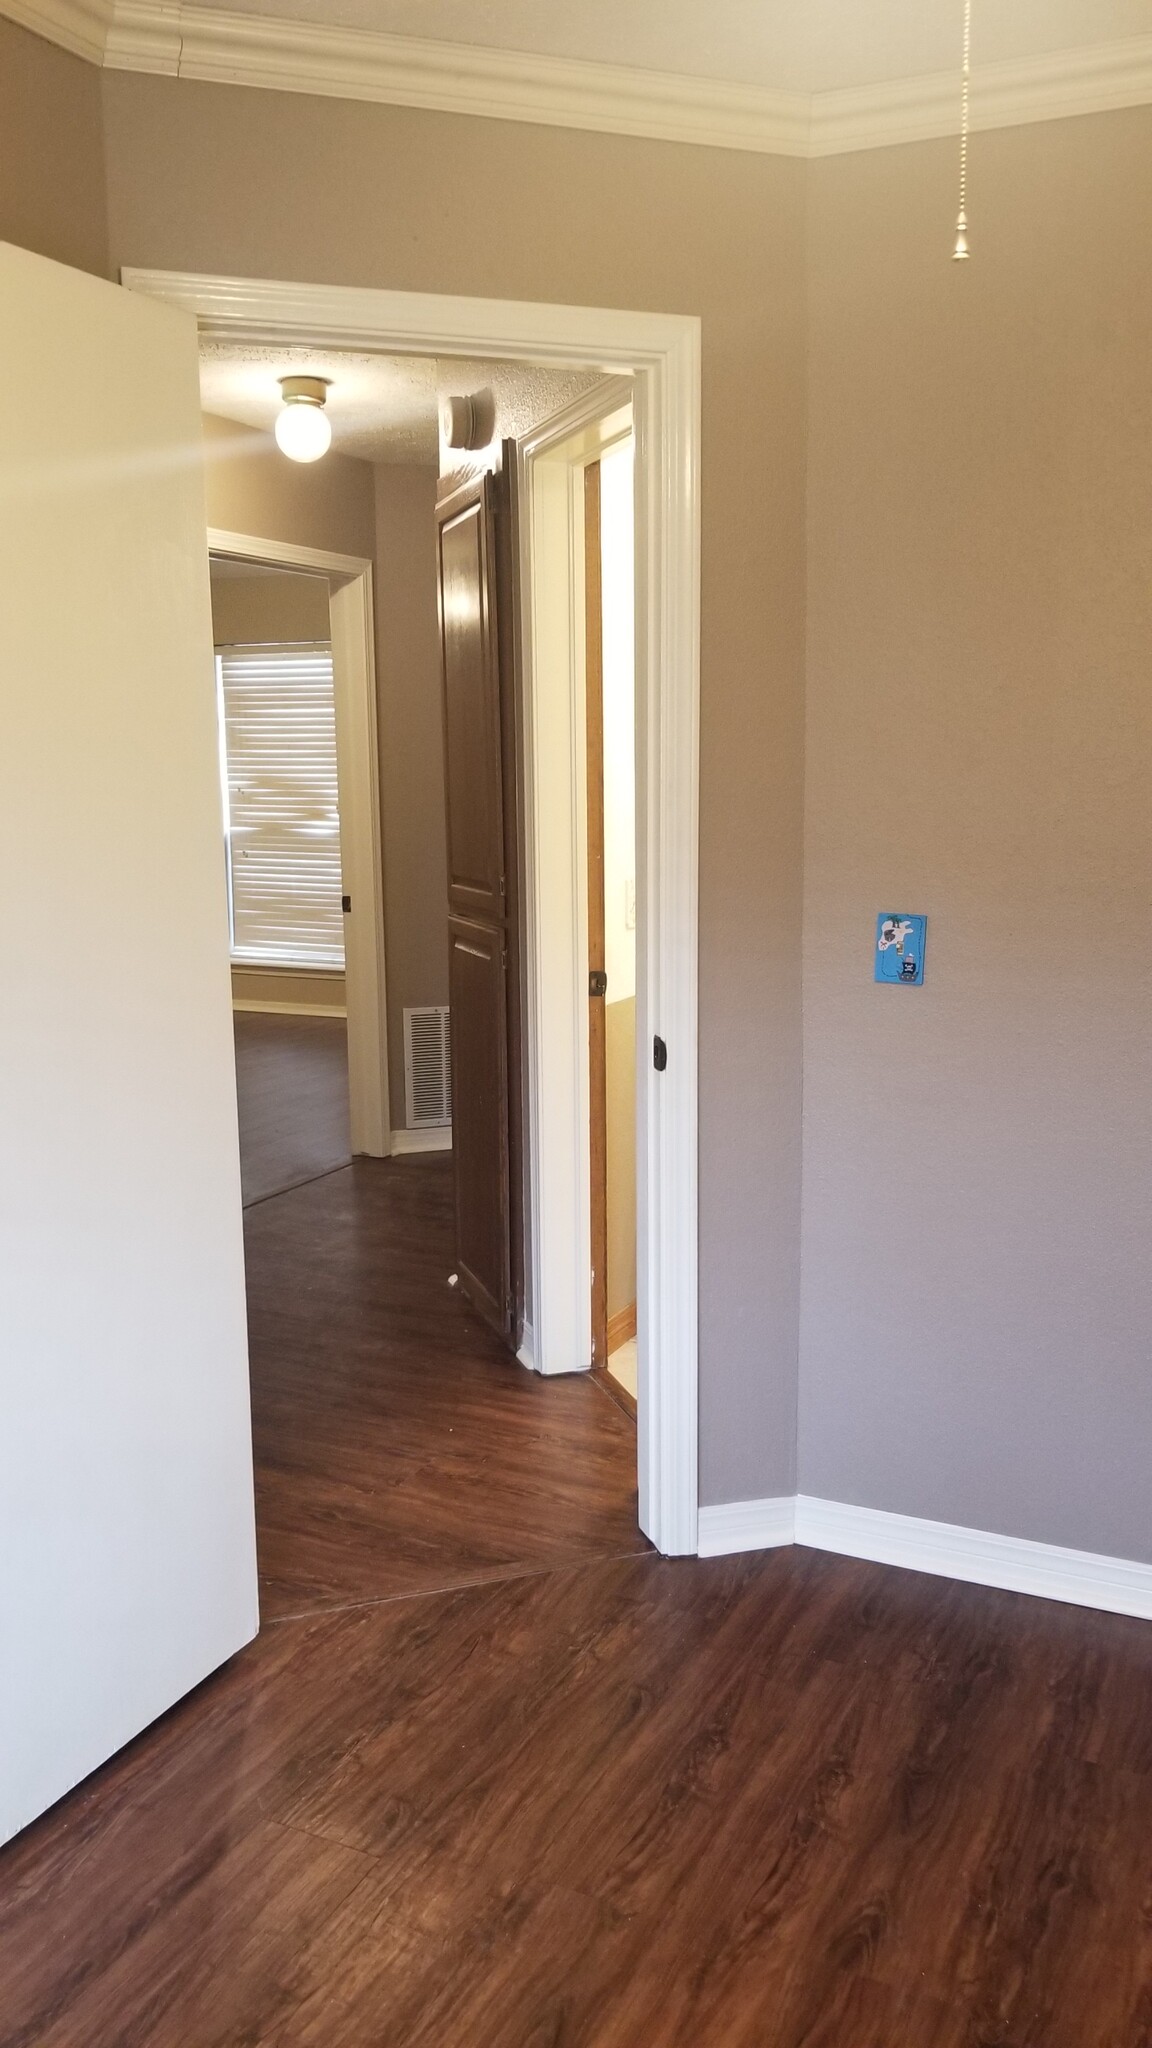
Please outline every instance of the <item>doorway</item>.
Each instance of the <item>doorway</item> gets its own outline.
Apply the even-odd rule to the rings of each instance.
[[[291,342],[595,367],[627,374],[636,411],[638,852],[637,869],[637,1037],[645,1052],[638,1089],[638,1470],[641,1528],[665,1553],[695,1552],[697,1540],[697,967],[696,962],[699,607],[699,323],[694,318],[126,271],[122,282],[192,311],[207,334],[263,342]],[[586,970],[583,897],[576,870],[581,833],[563,835],[574,806],[571,787],[557,810],[549,810],[542,767],[554,708],[537,691],[535,562],[545,561],[534,490],[538,460],[549,452],[529,437],[520,450],[522,494],[520,585],[524,609],[526,1042],[534,1288],[525,1346],[538,1372],[588,1369],[590,1346],[574,1365],[562,1363],[562,1335],[589,1327],[586,1030],[575,993]],[[577,507],[568,493],[569,530]]]
[[[310,839],[309,868],[321,853],[312,909],[300,917],[301,872],[291,872],[293,905],[278,897],[275,877],[251,890],[237,922],[232,838],[228,845],[233,1004],[240,1018],[284,1019],[279,1025],[238,1024],[238,1080],[249,1112],[245,1199],[336,1165],[343,1133],[339,1096],[346,1093],[348,1150],[380,1158],[391,1151],[380,812],[371,561],[212,528],[208,534],[216,617],[218,718],[221,734],[226,826],[229,820],[227,737],[230,695],[235,699],[237,735],[251,724],[251,700],[289,688],[288,665],[300,656],[291,684],[309,691],[310,729],[326,759],[315,764],[316,793],[325,816],[297,820]],[[271,633],[274,617],[311,636],[282,642],[275,660],[234,643],[228,660],[222,637],[226,630]],[[301,1090],[311,1101],[293,1121],[284,1119],[285,1097]],[[281,882],[290,863],[286,832],[280,831]],[[250,575],[258,588],[244,595],[245,615],[241,620],[237,593]],[[266,593],[277,590],[275,613]],[[331,739],[320,730],[331,717]]]
[[[351,1151],[337,742],[328,580],[316,573],[214,555],[210,569],[243,1202],[246,1207],[348,1163]]]
[[[586,795],[588,889],[589,1051],[592,1361],[607,1390],[635,1416],[638,1381],[636,1257],[636,864],[634,586],[634,453],[630,421],[626,438],[610,443],[584,469],[584,512]]]

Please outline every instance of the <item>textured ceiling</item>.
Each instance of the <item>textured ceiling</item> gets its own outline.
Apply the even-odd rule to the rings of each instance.
[[[250,426],[271,429],[281,403],[278,378],[293,374],[323,375],[332,381],[326,404],[333,430],[333,446],[344,454],[371,461],[438,465],[438,411],[440,396],[492,389],[501,434],[520,436],[599,380],[596,372],[568,372],[531,365],[348,353],[312,348],[279,349],[204,341],[201,345],[201,398],[204,411]]]
[[[790,92],[812,93],[946,71],[958,65],[963,0],[709,0],[569,0],[372,0],[228,0],[230,11],[389,32],[409,37],[737,81]],[[974,0],[974,61],[979,66],[1152,34],[1152,0]]]

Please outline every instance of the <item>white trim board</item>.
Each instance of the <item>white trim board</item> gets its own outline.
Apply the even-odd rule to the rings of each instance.
[[[232,1011],[254,1014],[269,1014],[294,1015],[318,1018],[346,1019],[347,1013],[345,1006],[313,1004],[240,997],[232,998]]]
[[[801,1495],[701,1508],[699,1555],[711,1557],[792,1543],[955,1580],[1152,1620],[1152,1564],[1119,1558]]]
[[[630,380],[608,378],[525,436],[518,447],[524,839],[525,843],[523,1013],[528,1125],[539,1136],[528,1157],[529,1246],[534,1329],[533,1367],[546,1375],[586,1370],[592,1353],[586,818],[586,746],[576,743],[585,730],[584,464],[633,431]],[[645,892],[638,858],[638,905],[644,909]],[[644,587],[643,566],[635,584],[639,611]]]
[[[449,1151],[452,1147],[452,1130],[450,1126],[435,1126],[419,1129],[404,1128],[391,1132],[391,1151],[393,1156],[413,1155]]]
[[[792,1545],[795,1539],[795,1497],[783,1496],[711,1506],[701,1506],[698,1514],[699,1530],[698,1556],[706,1558]]]
[[[953,135],[959,126],[959,70],[807,95],[740,83],[234,12],[171,0],[117,0],[102,45],[100,0],[4,0],[4,11],[88,56],[111,68],[716,147],[805,158]],[[1152,103],[1152,35],[978,67],[972,77],[972,120],[977,129],[1023,124]]]
[[[186,310],[207,334],[229,340],[300,342],[393,352],[587,366],[631,374],[636,442],[638,757],[645,870],[637,888],[644,940],[637,1004],[649,1039],[657,1032],[668,1047],[668,1068],[657,1076],[647,1064],[638,1173],[639,1259],[645,1267],[647,1311],[640,1302],[638,1472],[641,1529],[664,1555],[695,1554],[697,1547],[698,1342],[698,1060],[697,997],[700,582],[700,322],[697,316],[123,269],[121,283]]]

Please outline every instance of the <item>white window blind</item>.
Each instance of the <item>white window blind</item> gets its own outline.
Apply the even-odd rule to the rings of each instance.
[[[237,960],[342,969],[344,957],[334,695],[330,645],[228,646],[217,651],[217,667],[223,739],[232,952]]]

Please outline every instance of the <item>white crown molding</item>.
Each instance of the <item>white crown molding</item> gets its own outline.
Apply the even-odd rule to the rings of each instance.
[[[112,0],[4,0],[0,12],[19,25],[73,53],[98,64],[103,61],[112,13]]]
[[[795,1539],[795,1496],[774,1497],[701,1507],[698,1512],[698,1556],[712,1557],[791,1545]]]
[[[949,136],[958,128],[959,82],[952,72],[809,96],[718,81],[240,14],[168,0],[117,0],[103,61],[110,67],[190,78],[772,154],[815,157]],[[973,124],[982,130],[1152,103],[1152,35],[1127,41],[981,68],[973,79]],[[36,0],[47,8],[81,9],[97,0]]]
[[[33,32],[108,68],[335,97],[794,157],[818,157],[948,136],[957,131],[958,81],[951,72],[808,96],[726,82],[236,13],[172,0],[3,0],[0,12]],[[982,67],[973,79],[973,126],[986,130],[1152,103],[1152,35],[1023,61]]]
[[[161,72],[187,78],[387,103],[478,116],[765,152],[803,156],[807,149],[810,104],[806,96],[669,74],[305,23],[180,5],[178,0],[118,0],[105,60],[111,68]]]
[[[763,153],[812,158],[950,136],[958,129],[958,78],[950,72],[809,95],[721,81],[238,13],[174,0],[0,0],[0,12],[27,28],[108,68]],[[1152,103],[1152,35],[981,68],[973,76],[972,125],[988,130]]]
[[[1152,40],[1151,36],[981,68],[972,75],[972,126],[980,131],[1152,104]],[[816,157],[952,136],[959,131],[959,96],[957,75],[945,73],[820,94],[814,98],[807,155]]]

